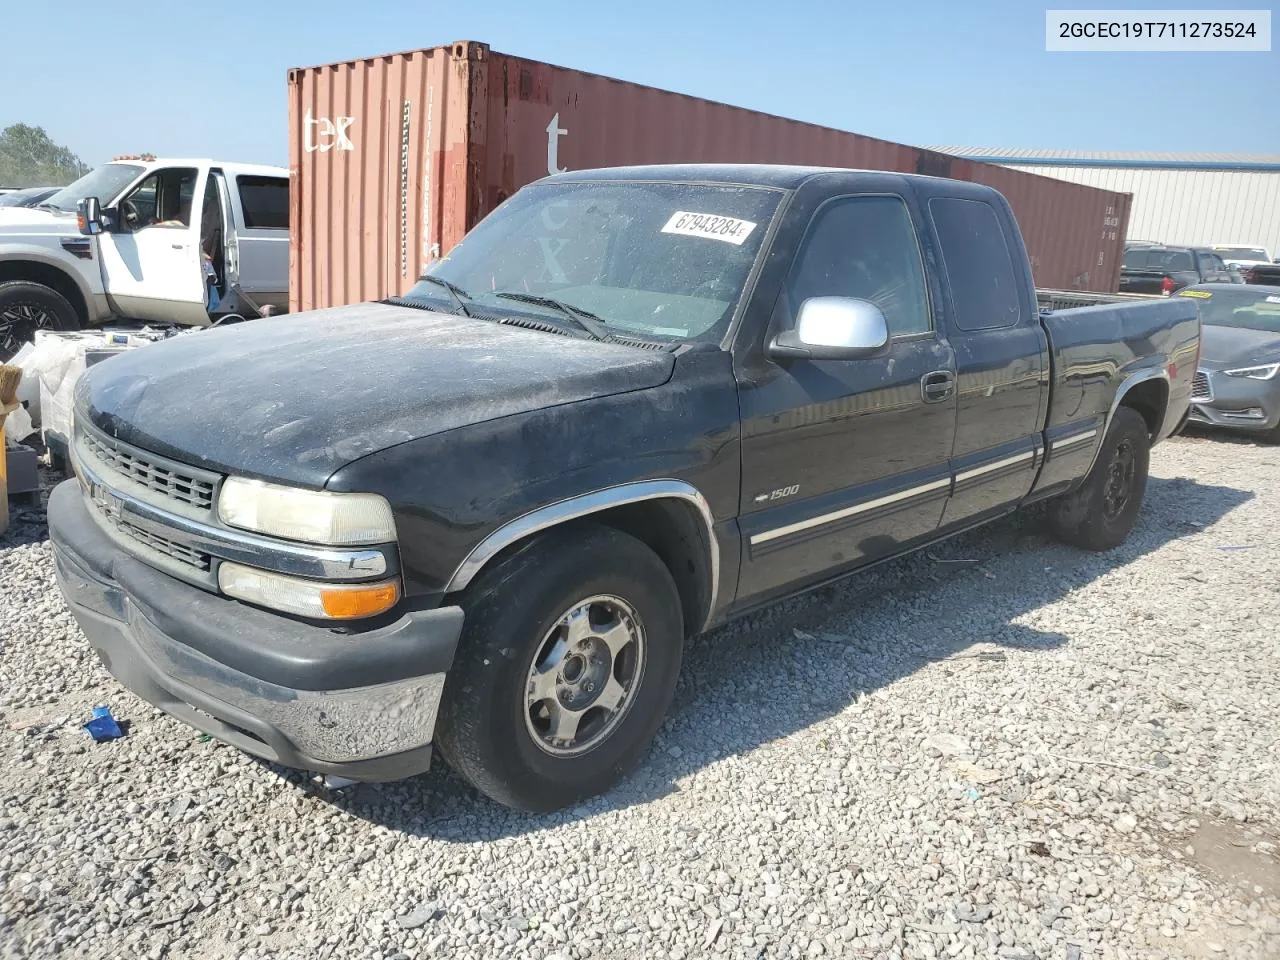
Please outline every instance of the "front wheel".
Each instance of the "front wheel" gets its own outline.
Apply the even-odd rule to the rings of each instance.
[[[502,804],[534,812],[552,811],[605,791],[642,759],[670,704],[680,665],[684,638],[680,596],[668,570],[654,552],[633,537],[606,527],[586,525],[549,533],[482,573],[461,598],[467,621],[455,662],[448,675],[436,733],[437,744],[452,767],[481,791]]]
[[[27,342],[33,339],[37,330],[74,331],[80,329],[80,322],[74,307],[62,294],[40,283],[22,280],[0,282],[0,362],[8,361]]]
[[[1116,410],[1093,467],[1081,485],[1074,491],[1058,499],[1051,512],[1051,523],[1056,534],[1066,542],[1090,551],[1105,551],[1120,545],[1131,532],[1140,510],[1148,475],[1150,443],[1147,425],[1142,416],[1132,408],[1121,406]]]

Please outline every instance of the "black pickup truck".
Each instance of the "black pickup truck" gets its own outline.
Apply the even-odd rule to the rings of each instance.
[[[1121,267],[1119,289],[1121,293],[1158,294],[1169,295],[1187,286],[1207,282],[1233,282],[1232,273],[1218,254],[1209,248],[1167,246],[1160,244],[1135,244],[1126,248]]]
[[[94,366],[77,386],[72,447],[76,476],[53,491],[48,513],[60,585],[85,634],[112,674],[144,698],[214,737],[291,767],[355,779],[394,779],[426,770],[434,742],[460,774],[500,802],[538,811],[603,791],[643,758],[673,694],[686,638],[737,615],[1051,497],[1053,525],[1070,542],[1098,551],[1121,544],[1140,511],[1151,448],[1185,420],[1200,338],[1195,304],[1183,298],[1040,314],[1020,234],[1005,198],[983,185],[892,173],[761,166],[665,166],[558,174],[514,193],[402,298],[249,323],[174,339]]]

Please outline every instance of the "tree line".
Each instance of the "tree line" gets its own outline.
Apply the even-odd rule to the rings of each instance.
[[[17,122],[0,131],[0,187],[61,186],[70,183],[88,171],[87,165],[70,149],[54,142],[42,127]]]

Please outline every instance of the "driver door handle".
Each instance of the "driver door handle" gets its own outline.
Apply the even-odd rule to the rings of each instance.
[[[956,381],[955,376],[951,371],[945,370],[929,372],[921,378],[921,392],[923,401],[927,403],[935,403],[942,402],[950,398],[954,392]]]
[[[171,244],[172,249],[179,250],[185,249],[186,244],[178,243]]]

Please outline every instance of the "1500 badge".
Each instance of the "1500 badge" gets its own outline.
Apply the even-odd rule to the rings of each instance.
[[[799,485],[792,485],[785,487],[776,489],[770,492],[760,494],[754,497],[754,502],[759,503],[773,501],[789,497],[798,493]]]

